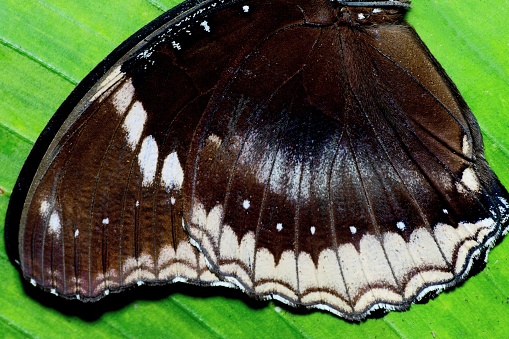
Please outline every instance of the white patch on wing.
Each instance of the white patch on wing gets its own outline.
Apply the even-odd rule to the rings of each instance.
[[[324,249],[319,255],[317,267],[313,265],[308,254],[302,253],[299,254],[299,264],[298,268],[299,278],[299,285],[301,289],[303,303],[312,304],[317,302],[326,303],[333,305],[337,308],[343,310],[349,310],[346,312],[352,312],[351,307],[344,301],[348,299],[348,296],[336,254],[332,249]],[[334,291],[334,294],[328,293],[328,291]]]
[[[104,225],[108,225],[109,223],[109,218],[105,218],[102,220],[102,224]]]
[[[397,303],[403,301],[403,296],[396,292],[399,288],[391,269],[390,263],[388,261],[381,243],[376,236],[367,234],[362,237],[360,242],[358,255],[360,260],[363,274],[367,283],[365,286],[357,285],[356,293],[362,293],[362,288],[368,288],[382,283],[384,287],[372,287],[371,291],[372,297],[369,292],[364,294],[354,306],[359,311],[366,309],[375,300],[385,300],[388,302]],[[344,271],[345,277],[349,272],[349,270]],[[387,286],[391,286],[390,290]]]
[[[282,231],[283,227],[282,223],[277,223],[276,228],[278,232]]]
[[[192,246],[188,241],[180,241],[177,246],[176,252],[172,246],[166,245],[161,251],[158,258],[159,274],[159,279],[168,279],[177,276],[186,277],[192,279],[198,279],[198,274],[197,270],[198,266],[195,249]]]
[[[267,248],[262,248],[256,251],[256,265],[255,280],[258,282],[255,288],[258,293],[268,294],[271,293],[277,293],[296,299],[297,282],[296,261],[294,252],[287,250],[282,253],[278,264],[275,263],[275,259],[272,253]],[[277,281],[285,282],[285,286],[277,282]]]
[[[60,237],[62,227],[60,218],[57,212],[55,211],[51,214],[50,218],[49,223],[48,233],[54,235],[58,238]]]
[[[144,253],[137,258],[132,257],[127,259],[123,262],[123,270],[124,284],[129,284],[145,280],[155,280],[154,269],[154,264],[152,256],[148,254]]]
[[[455,274],[459,274],[465,266],[467,260],[467,256],[471,249],[477,246],[485,241],[487,236],[491,233],[496,226],[494,219],[486,218],[474,223],[459,223],[457,227],[454,227],[443,223],[439,224],[435,227],[435,236],[439,245],[447,260],[452,263],[455,255],[456,254]],[[456,247],[460,245],[459,249]]]
[[[476,175],[474,171],[471,167],[469,167],[464,170],[462,174],[461,183],[456,182],[456,187],[459,193],[467,194],[469,190],[473,192],[478,192],[480,188],[480,184]]]
[[[200,24],[200,26],[202,26],[206,32],[210,32],[210,26],[209,26],[207,21],[202,21]]]
[[[158,148],[157,144],[155,140],[152,136],[148,136],[143,140],[138,157],[138,161],[143,178],[142,185],[145,186],[149,186],[153,183],[156,173],[157,168],[158,152]]]
[[[246,199],[246,200],[243,201],[243,208],[247,210],[248,209],[250,208],[250,201]]]
[[[357,230],[356,227],[352,226],[349,227],[351,233],[354,234],[356,234]]]
[[[161,177],[163,183],[166,187],[168,191],[171,190],[178,190],[181,188],[184,178],[184,173],[181,165],[178,158],[177,152],[172,152],[166,157],[164,161],[162,170]]]
[[[136,101],[132,106],[124,121],[123,125],[122,125],[127,134],[127,142],[133,151],[138,144],[142,134],[147,118],[147,114],[143,107],[142,102]]]
[[[181,50],[181,45],[175,41],[172,41],[172,45],[175,49],[180,50]]]
[[[310,229],[311,234],[314,235],[316,231],[316,230],[315,226],[311,226]]]
[[[396,227],[400,230],[403,231],[406,229],[406,226],[404,222],[400,221],[396,223]]]
[[[220,146],[221,144],[221,140],[218,135],[211,133],[207,138],[207,145],[210,144],[214,145],[216,148]]]
[[[470,157],[472,156],[471,152],[471,148],[469,140],[467,135],[465,135],[463,136],[462,145],[462,152],[465,156]]]
[[[43,202],[42,200],[39,211],[42,216],[45,217],[48,215],[50,207],[50,205],[45,199]]]
[[[112,102],[118,115],[123,115],[126,111],[127,108],[131,103],[134,97],[135,89],[130,78],[114,93],[113,97]]]
[[[223,215],[223,208],[221,205],[217,205],[207,213],[204,206],[199,201],[194,200],[191,211],[191,225],[189,232],[192,238],[190,240],[196,243],[200,243],[202,250],[206,251],[209,256],[211,261],[215,262],[217,258],[216,259],[214,248],[218,248],[218,242],[220,234],[220,228]]]
[[[114,269],[110,269],[103,273],[102,272],[97,274],[95,278],[95,280],[97,283],[96,287],[94,292],[97,294],[102,291],[103,291],[104,294],[106,290],[110,291],[111,289],[115,289],[119,287],[119,276],[116,270]],[[78,285],[82,283],[80,280]]]
[[[320,278],[317,273],[317,268],[314,263],[312,259],[310,254],[305,252],[300,252],[298,259],[298,272],[299,286],[302,292],[308,290],[320,285],[319,278]]]
[[[77,229],[76,228],[74,235],[75,238],[77,238],[79,234],[79,230]]]
[[[342,268],[344,280],[347,288],[352,298],[356,297],[359,292],[360,288],[368,285],[368,282],[363,271],[362,267],[362,263],[359,257],[359,254],[353,244],[347,243],[340,246],[337,251],[337,255],[339,259],[339,263],[341,268]],[[371,298],[374,298],[371,291],[367,291]]]
[[[508,209],[509,208],[509,204],[507,200],[502,197],[497,197],[502,204],[505,206],[502,206],[506,209]]]
[[[245,234],[240,242],[234,231],[226,224],[223,228],[223,232],[220,244],[220,254],[221,270],[226,274],[236,276],[252,285],[251,278],[248,271],[244,267],[248,267],[250,271],[254,262],[255,240],[255,234],[251,231]]]
[[[434,268],[422,271],[410,278],[405,289],[405,296],[415,295],[417,291],[425,285],[429,285],[452,279],[453,275],[449,272],[447,263],[444,260],[435,240],[425,228],[420,228],[413,231],[410,237],[409,241],[406,245],[410,254],[413,268],[417,268],[429,266]],[[401,255],[398,253],[400,258],[391,260],[391,264],[396,267],[401,261]],[[411,268],[404,273],[407,275]],[[392,245],[387,245],[386,248]]]
[[[424,228],[418,228],[412,232],[408,244],[411,252],[416,254],[420,261],[419,266],[423,266],[430,265],[437,267],[442,267],[447,270],[447,264],[444,260],[440,251],[434,239],[428,230]],[[418,260],[415,257],[414,260]]]

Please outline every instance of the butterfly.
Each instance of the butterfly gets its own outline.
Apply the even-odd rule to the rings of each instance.
[[[31,283],[62,297],[91,301],[134,285],[177,282],[237,287],[256,299],[276,299],[289,305],[323,309],[350,320],[361,320],[376,308],[404,310],[414,301],[464,281],[478,257],[482,259],[496,240],[507,231],[508,195],[485,160],[479,126],[457,89],[411,27],[403,19],[408,1],[381,1],[281,0],[263,1],[203,0],[186,2],[155,20],[119,47],[84,80],[58,110],[35,145],[21,173],[9,207],[11,218],[19,227],[18,250],[22,273]]]

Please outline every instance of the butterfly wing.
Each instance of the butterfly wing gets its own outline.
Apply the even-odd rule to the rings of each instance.
[[[288,2],[288,14],[296,8],[302,9],[300,21],[271,32],[229,67],[231,75],[215,88],[193,140],[185,171],[185,217],[192,240],[204,253],[213,270],[255,297],[279,299],[288,304],[323,308],[350,319],[360,319],[376,308],[403,309],[429,292],[457,284],[468,274],[474,259],[487,250],[505,229],[508,217],[507,193],[485,162],[480,130],[472,114],[452,83],[413,30],[403,21],[401,9],[341,8],[331,3],[315,2],[307,8]]]
[[[136,283],[186,281],[201,284],[235,284],[254,297],[279,299],[287,303],[325,309],[350,319],[360,319],[376,307],[403,309],[426,293],[456,284],[467,276],[474,258],[486,252],[507,225],[507,193],[484,160],[481,136],[476,121],[452,83],[413,31],[402,19],[401,9],[344,7],[325,0],[302,1],[214,1],[188,2],[151,24],[109,57],[62,107],[37,143],[30,158],[39,159],[33,179],[20,178],[19,187],[31,181],[21,218],[19,238],[20,260],[24,275],[34,283],[63,296],[91,300]],[[191,234],[191,241],[203,254],[191,247],[183,227]],[[22,172],[29,173],[30,160]],[[206,261],[217,277],[206,269]]]
[[[203,257],[189,242],[183,227],[183,170],[194,131],[209,100],[211,91],[230,56],[228,51],[242,40],[229,30],[210,32],[205,14],[213,12],[217,1],[203,1],[197,4],[188,2],[153,22],[121,46],[86,79],[56,114],[37,143],[23,171],[25,177],[35,163],[37,171],[32,178],[20,178],[20,182],[30,182],[19,227],[19,255],[23,274],[33,283],[62,296],[91,300],[134,284],[185,281],[201,284],[223,284],[207,268]],[[192,51],[187,45],[201,45]]]

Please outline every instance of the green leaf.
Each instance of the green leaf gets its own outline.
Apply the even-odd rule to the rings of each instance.
[[[79,336],[112,338],[117,337],[303,337],[316,338],[336,336],[397,338],[402,337],[446,338],[467,335],[471,337],[501,337],[509,332],[509,323],[504,319],[509,310],[509,245],[504,241],[491,252],[486,269],[459,287],[425,304],[414,305],[406,312],[393,312],[383,317],[353,324],[326,313],[318,312],[298,312],[276,303],[252,302],[239,292],[220,288],[200,288],[179,284],[166,288],[154,288],[154,293],[161,293],[161,297],[151,297],[149,288],[135,289],[119,307],[107,307],[105,312],[78,302],[71,303],[50,295],[43,301],[31,297],[30,288],[24,289],[18,272],[6,257],[4,240],[0,237],[0,267],[3,282],[0,297],[0,333],[5,337],[74,337]],[[125,39],[148,22],[176,4],[179,0],[69,1],[60,0],[26,1],[3,0],[0,4],[0,175],[0,230],[12,189],[22,165],[37,137],[54,112],[78,82],[99,62]],[[509,30],[506,19],[509,15],[509,1],[500,0],[497,4],[468,0],[413,0],[413,7],[407,17],[456,84],[476,116],[483,132],[488,161],[505,185],[509,185],[509,62]],[[123,298],[122,294],[105,298],[114,301]],[[72,311],[63,312],[62,304]]]

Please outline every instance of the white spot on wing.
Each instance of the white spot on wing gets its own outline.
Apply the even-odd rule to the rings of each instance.
[[[177,190],[180,189],[184,179],[184,175],[182,167],[180,163],[176,152],[173,152],[167,156],[164,161],[162,171],[162,181],[168,190],[175,189]]]
[[[158,155],[158,148],[157,144],[155,140],[152,136],[147,136],[143,141],[138,157],[138,161],[143,177],[142,186],[148,186],[153,183],[156,174]]]
[[[356,227],[352,226],[350,226],[350,230],[352,234],[356,234],[357,230]]]
[[[170,199],[171,204],[174,205],[176,201],[176,199],[172,196]]]
[[[57,294],[56,289],[52,288],[51,290],[50,288],[50,293],[55,295],[58,296],[58,292]]]
[[[79,230],[77,228],[74,234],[74,237],[77,238],[79,234]]]
[[[250,208],[250,201],[246,199],[246,200],[243,201],[243,208],[247,210],[248,209]]]
[[[464,135],[463,137],[462,148],[462,153],[466,156],[470,157],[471,155],[471,149],[468,137],[466,136],[468,135]]]
[[[246,5],[245,4],[242,8],[245,13],[248,13],[250,8],[250,7]]]
[[[314,235],[316,231],[316,230],[315,226],[311,226],[310,231],[312,235]]]
[[[202,26],[206,32],[210,32],[210,26],[209,26],[207,21],[204,21],[200,23],[200,26]]]
[[[472,168],[469,167],[464,170],[462,174],[461,183],[456,183],[456,187],[459,193],[468,193],[467,189],[473,192],[478,192],[480,188],[480,185],[476,175]]]
[[[109,224],[109,218],[105,218],[102,220],[102,224],[105,225]]]
[[[210,134],[207,139],[207,143],[212,143],[214,146],[219,147],[221,144],[221,140],[218,136],[214,134]]]
[[[278,231],[279,233],[283,228],[283,227],[282,223],[277,223],[276,228]]]
[[[36,286],[37,285],[35,280],[32,278],[31,277],[30,282],[33,286]]]
[[[180,50],[181,50],[181,45],[175,41],[172,41],[172,45],[175,49]]]
[[[50,217],[49,223],[49,227],[48,231],[49,233],[54,235],[58,238],[60,236],[61,230],[61,223],[59,215],[58,216],[57,212],[53,212]]]
[[[442,210],[444,214],[448,215],[449,213],[447,209],[444,209]]]
[[[49,210],[50,204],[45,200],[43,201],[42,202],[39,210],[42,216],[47,216],[49,212]]]
[[[378,8],[374,8],[372,11],[372,13],[376,14],[382,12],[382,9]]]
[[[359,13],[358,15],[358,19],[360,20],[364,20],[365,19],[365,15],[363,13]]]
[[[117,91],[113,96],[112,102],[118,115],[122,115],[125,113],[127,108],[132,101],[134,94],[135,90],[133,85],[131,79],[128,79]]]
[[[402,231],[404,231],[406,227],[405,223],[401,221],[400,221],[396,223],[396,227]]]
[[[142,102],[136,101],[131,108],[124,121],[123,127],[127,133],[127,142],[130,147],[134,150],[139,142],[147,119],[147,114],[143,107]]]

